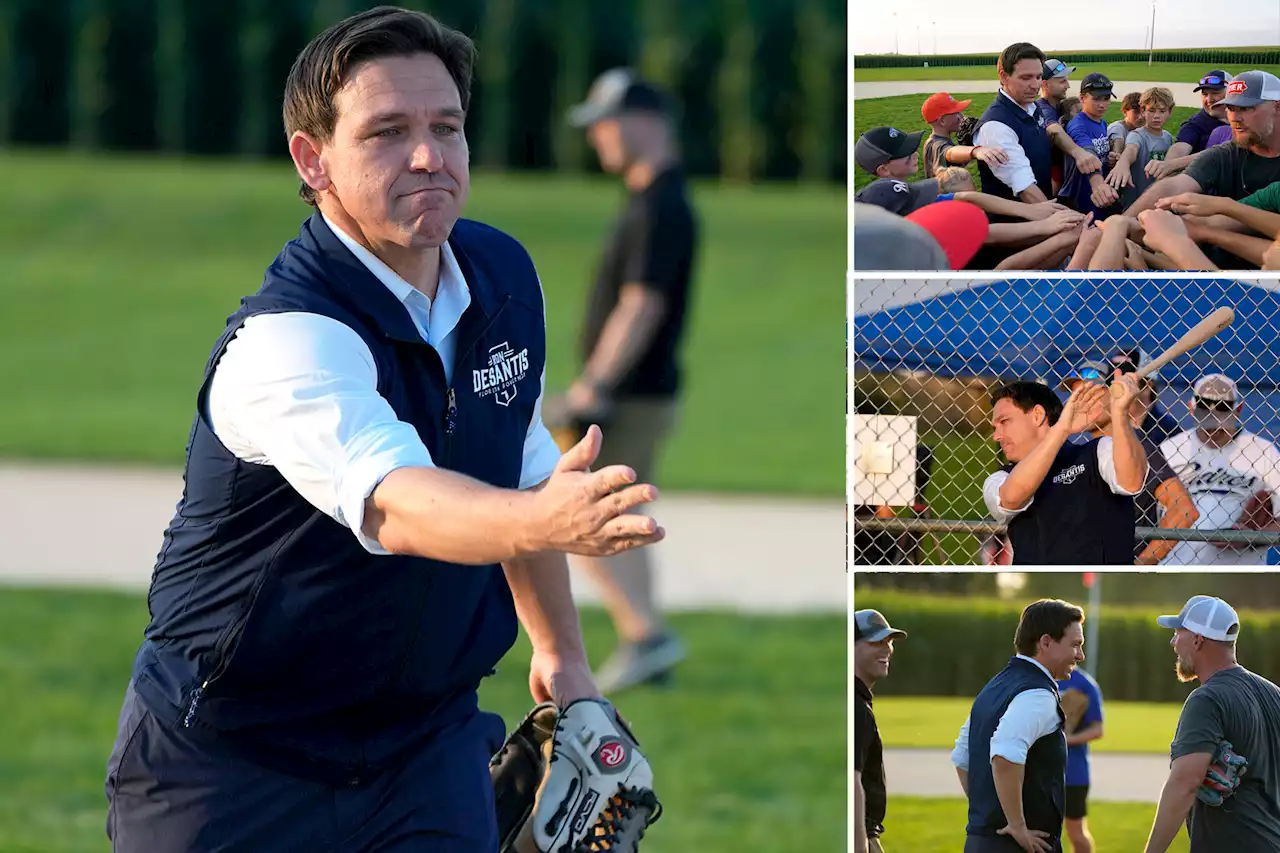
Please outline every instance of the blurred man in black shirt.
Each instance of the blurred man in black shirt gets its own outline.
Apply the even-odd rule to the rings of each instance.
[[[680,358],[698,230],[678,152],[673,106],[666,94],[626,69],[612,69],[596,79],[584,103],[570,110],[569,121],[585,129],[605,171],[622,177],[628,191],[627,202],[605,246],[591,294],[583,330],[581,372],[564,395],[548,402],[543,421],[578,430],[593,422],[601,424],[605,438],[597,465],[627,464],[637,472],[638,482],[651,482],[661,448],[674,423],[681,382]],[[652,569],[647,549],[637,549],[609,558],[584,560],[584,565],[600,589],[622,643],[599,673],[599,687],[605,693],[664,678],[684,656],[683,646],[666,625],[654,601]]]
[[[872,609],[863,609],[855,613],[855,773],[855,824],[854,852],[859,853],[882,853],[880,837],[885,831],[883,823],[887,809],[887,797],[883,757],[883,746],[873,710],[873,689],[876,683],[888,675],[895,639],[907,637],[906,632],[892,628],[881,613]]]

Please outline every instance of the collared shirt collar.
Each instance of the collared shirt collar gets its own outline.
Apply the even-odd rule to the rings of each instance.
[[[407,307],[414,301],[424,301],[429,310],[433,305],[439,310],[431,312],[430,337],[433,344],[453,329],[470,303],[470,291],[452,250],[447,241],[441,245],[441,257],[437,292],[434,300],[417,290],[371,252],[320,213],[321,218],[334,234],[371,273]],[[437,329],[437,314],[448,315],[441,318],[447,328]]]
[[[855,676],[855,691],[857,696],[862,698],[869,703],[873,701],[873,695],[871,690],[860,677]]]
[[[1034,101],[1029,105],[1025,107],[1019,104],[1001,87],[998,90],[998,95],[1002,95],[1008,99],[1015,107],[1030,115],[1034,115],[1037,108],[1036,103]]]
[[[1032,658],[1019,653],[1014,656],[1016,657],[1029,662],[1036,666],[1048,676],[1052,680],[1057,681],[1042,663]]]

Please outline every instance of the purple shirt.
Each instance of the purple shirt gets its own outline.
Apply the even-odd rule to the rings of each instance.
[[[1082,111],[1070,121],[1066,128],[1068,134],[1079,147],[1097,155],[1102,165],[1100,173],[1104,178],[1109,170],[1107,164],[1107,156],[1110,150],[1110,140],[1106,122],[1101,120],[1095,121]],[[1064,160],[1064,172],[1063,183],[1057,195],[1074,199],[1080,213],[1097,212],[1091,200],[1092,188],[1089,177],[1081,174],[1076,166],[1074,159],[1068,158]]]
[[[1225,124],[1220,127],[1214,129],[1210,135],[1206,144],[1206,148],[1215,146],[1232,140],[1232,130],[1230,124]]]
[[[1213,117],[1202,109],[1180,125],[1175,141],[1179,143],[1188,143],[1191,147],[1191,153],[1196,153],[1205,149],[1208,145],[1209,137],[1214,130],[1225,125],[1229,127],[1226,122]]]

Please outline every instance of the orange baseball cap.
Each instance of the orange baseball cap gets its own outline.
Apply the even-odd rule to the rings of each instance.
[[[956,101],[949,93],[940,92],[930,96],[923,104],[921,111],[925,122],[931,123],[948,114],[961,112],[971,104],[971,100]]]

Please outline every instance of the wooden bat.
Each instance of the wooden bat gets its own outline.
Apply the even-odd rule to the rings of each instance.
[[[1134,375],[1136,380],[1141,380],[1173,359],[1204,343],[1219,333],[1234,321],[1234,312],[1232,308],[1224,306],[1217,309],[1203,319],[1181,336],[1177,342],[1152,360],[1146,365],[1138,369]],[[1123,394],[1123,389],[1117,385],[1111,385],[1111,396],[1118,398]]]

